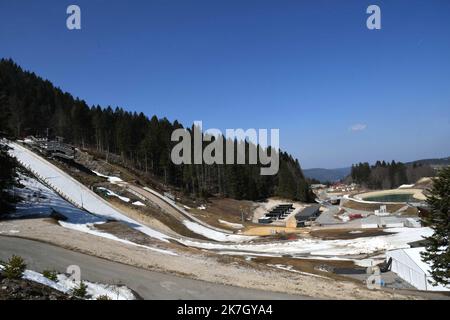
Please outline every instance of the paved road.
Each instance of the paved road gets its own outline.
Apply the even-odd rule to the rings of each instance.
[[[88,281],[114,284],[120,283],[126,285],[145,299],[253,299],[257,300],[278,299],[310,299],[307,297],[297,296],[216,284],[183,278],[172,275],[154,272],[118,263],[83,254],[40,242],[17,238],[0,236],[0,260],[6,261],[13,254],[19,255],[25,259],[28,269],[42,272],[46,269],[53,269],[64,273],[68,265],[78,265],[81,269],[81,278]]]

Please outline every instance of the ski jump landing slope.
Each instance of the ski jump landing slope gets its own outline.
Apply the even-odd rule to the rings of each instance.
[[[13,142],[8,143],[10,148],[9,153],[17,159],[20,163],[34,174],[50,188],[57,192],[61,196],[74,205],[95,215],[103,218],[125,222],[131,227],[149,236],[166,242],[170,239],[181,241],[183,237],[177,239],[162,233],[142,224],[135,220],[128,217],[87,187],[73,178],[68,174],[37,154],[17,143]],[[212,240],[220,242],[238,242],[250,240],[254,238],[248,236],[229,234],[198,223],[185,220],[183,223],[195,233],[202,235]],[[163,200],[165,198],[152,190],[154,194]],[[172,207],[177,205],[168,202]],[[175,207],[181,210],[179,207]]]
[[[88,188],[57,167],[28,149],[14,142],[8,144],[10,148],[9,153],[17,159],[21,164],[32,172],[44,182],[64,198],[76,206],[98,216],[108,219],[121,221],[126,223],[135,229],[151,237],[167,242],[170,237],[162,233],[148,227],[130,218],[123,214],[103,199]]]

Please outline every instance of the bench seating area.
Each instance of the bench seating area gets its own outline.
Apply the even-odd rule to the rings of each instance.
[[[294,209],[293,204],[280,204],[266,213],[263,217],[258,220],[259,223],[267,224],[277,220],[281,220],[287,217]]]

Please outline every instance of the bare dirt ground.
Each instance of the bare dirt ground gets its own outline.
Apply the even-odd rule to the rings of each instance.
[[[251,219],[254,208],[255,210],[255,205],[252,201],[238,200],[227,198],[212,198],[206,205],[206,210],[201,210],[197,208],[192,208],[188,211],[198,218],[213,226],[220,228],[227,229],[231,231],[235,231],[237,230],[225,224],[219,222],[219,219],[232,223],[241,224],[245,226],[252,224],[247,220]],[[242,214],[244,218],[242,222]]]
[[[290,228],[278,226],[263,226],[259,225],[261,226],[250,227],[246,228],[246,229],[243,233],[244,235],[255,236],[270,236],[272,235],[285,233],[286,234],[304,234],[305,232],[306,231],[299,228]]]
[[[146,269],[174,274],[182,276],[216,283],[309,296],[315,298],[344,299],[409,299],[420,298],[420,296],[406,295],[397,292],[379,291],[372,291],[360,284],[334,279],[324,279],[282,270],[277,270],[257,262],[247,261],[242,258],[217,256],[211,253],[172,244],[158,244],[159,247],[178,252],[176,256],[169,255],[152,251],[142,247],[134,246],[76,231],[63,228],[52,219],[28,219],[26,220],[13,220],[0,222],[0,235],[21,237],[53,244],[64,248]],[[304,270],[310,270],[305,265]],[[284,261],[282,263],[293,264]]]
[[[325,260],[303,259],[297,259],[282,257],[256,257],[252,259],[252,261],[268,265],[277,265],[290,266],[294,270],[321,276],[341,281],[352,281],[352,279],[333,273],[333,269],[338,268],[347,268],[351,269],[355,267],[355,265],[352,261],[338,260]]]
[[[136,207],[114,198],[108,198],[107,200],[109,201],[116,207],[123,212],[129,217],[149,226],[166,233],[174,236],[179,235],[196,239],[207,240],[205,237],[193,232],[184,225],[181,221],[182,219],[177,219],[172,215],[162,210],[151,205],[151,203],[146,203],[147,207]]]
[[[342,206],[342,207],[347,208],[358,210],[367,211],[372,211],[380,209],[380,204],[374,203],[364,203],[355,201],[348,199]],[[386,204],[386,208],[388,212],[394,212],[400,209],[406,205],[400,203],[398,204]]]

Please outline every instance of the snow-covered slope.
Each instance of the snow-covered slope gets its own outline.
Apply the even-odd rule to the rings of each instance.
[[[178,255],[171,251],[141,245],[118,237],[114,235],[97,229],[96,225],[107,222],[107,220],[101,217],[93,215],[76,207],[62,198],[52,190],[47,187],[40,182],[33,178],[19,174],[19,178],[20,182],[23,186],[23,188],[14,187],[13,192],[23,199],[16,204],[16,211],[10,216],[18,218],[25,217],[32,215],[50,216],[54,211],[65,217],[64,221],[58,221],[62,227],[87,233],[97,236],[128,244],[141,247],[164,254]]]
[[[162,233],[145,226],[134,220],[126,216],[112,206],[92,191],[74,179],[66,173],[49,162],[20,145],[16,143],[10,143],[11,150],[9,151],[12,156],[16,157],[18,161],[50,186],[65,198],[69,200],[79,207],[84,209],[98,216],[103,218],[121,221],[127,223],[132,227],[152,237],[162,241],[168,241],[167,236]]]
[[[94,192],[48,161],[17,143],[10,142],[10,154],[15,157],[23,166],[27,168],[59,194],[76,206],[90,212],[100,218],[116,220],[127,223],[130,227],[159,240],[167,242],[171,237],[144,225],[135,220],[128,217],[115,208],[109,203],[103,199]],[[234,241],[238,242],[252,239],[253,237],[239,235],[235,235],[223,232],[203,226],[195,222],[187,222],[188,228],[197,233],[216,241],[224,242],[229,241]],[[61,222],[64,226],[83,231],[90,230],[84,224],[84,222],[79,225],[74,225],[73,220],[69,223]],[[121,178],[101,175],[116,183],[122,182]],[[159,197],[163,196],[155,192]],[[125,197],[121,198],[125,201]]]

